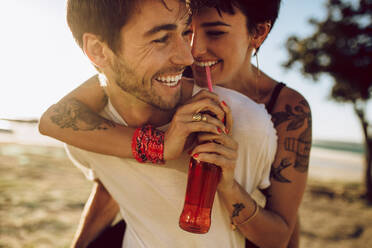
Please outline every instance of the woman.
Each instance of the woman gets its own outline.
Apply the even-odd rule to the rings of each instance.
[[[260,1],[222,0],[220,1],[202,1],[204,5],[193,17],[194,36],[192,52],[195,59],[195,63],[192,69],[196,82],[201,85],[205,85],[205,66],[211,66],[211,73],[214,83],[240,92],[260,104],[264,104],[271,115],[278,134],[278,148],[271,172],[271,185],[265,192],[267,199],[266,207],[257,213],[255,204],[250,195],[232,179],[232,186],[230,192],[220,192],[230,215],[234,216],[233,223],[247,239],[260,247],[298,247],[297,214],[306,184],[308,161],[311,143],[311,112],[306,100],[297,92],[287,87],[281,89],[282,85],[263,73],[250,63],[252,54],[256,54],[275,22],[279,9],[280,1],[276,0]],[[87,129],[96,129],[102,127],[109,128],[111,132],[97,133],[94,137],[89,133],[64,129],[55,125],[50,119],[53,110],[62,105],[78,103],[84,103],[87,107],[87,111],[99,112],[107,102],[96,99],[106,99],[95,77],[84,84],[46,112],[40,122],[40,131],[45,134],[82,148],[102,153],[124,157],[132,157],[130,146],[134,129],[126,128],[121,126],[109,127],[106,121],[97,117]],[[233,207],[237,201],[242,208]],[[104,144],[105,140],[110,140],[110,146]],[[191,154],[197,154],[199,150],[193,150]],[[190,4],[199,4],[195,1]],[[94,140],[99,140],[98,145]]]

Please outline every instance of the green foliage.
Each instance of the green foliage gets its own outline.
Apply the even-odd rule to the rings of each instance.
[[[316,27],[315,33],[308,37],[301,39],[295,36],[289,37],[286,44],[289,55],[289,59],[283,64],[287,68],[291,68],[297,61],[301,66],[301,71],[305,76],[311,76],[315,81],[320,74],[324,73],[333,77],[335,83],[331,93],[332,98],[337,101],[346,101],[350,102],[367,101],[372,96],[372,0],[361,0],[356,4],[339,0],[329,0],[327,4],[327,17],[321,21],[312,19],[308,22]]]
[[[295,64],[300,64],[302,73],[306,76],[311,76],[315,81],[322,74],[326,74],[330,76],[334,79],[334,84],[330,95],[335,100],[341,102],[348,102],[352,103],[355,112],[361,124],[365,141],[365,147],[366,169],[365,174],[366,194],[366,198],[371,205],[372,203],[372,126],[368,123],[367,112],[367,101],[372,97],[372,0],[362,0],[350,2],[343,0],[328,0],[326,7],[327,9],[327,17],[321,21],[312,19],[308,22],[316,27],[315,31],[311,36],[301,39],[295,36],[289,37],[286,44],[289,55],[288,61],[283,64],[284,67],[290,68]]]

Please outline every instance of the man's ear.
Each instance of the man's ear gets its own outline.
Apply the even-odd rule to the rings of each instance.
[[[269,22],[264,22],[266,23],[261,23],[257,25],[253,35],[252,42],[252,46],[257,49],[262,45],[271,29],[271,23]]]
[[[105,43],[100,40],[98,36],[90,33],[84,33],[83,36],[83,50],[86,55],[95,66],[99,68],[103,68],[108,65],[107,46]]]

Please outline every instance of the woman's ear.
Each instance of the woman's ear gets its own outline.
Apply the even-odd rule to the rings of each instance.
[[[86,55],[89,59],[95,66],[99,68],[104,68],[106,65],[107,67],[108,59],[105,49],[106,51],[107,45],[103,42],[97,36],[97,35],[89,33],[84,33],[83,36],[83,50]]]
[[[262,45],[271,29],[271,24],[270,22],[266,22],[264,23],[260,23],[257,25],[253,35],[252,42],[252,46],[257,49]]]

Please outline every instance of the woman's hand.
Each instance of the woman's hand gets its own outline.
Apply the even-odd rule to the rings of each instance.
[[[223,133],[219,135],[212,133],[199,133],[197,136],[198,141],[198,145],[193,149],[191,153],[194,158],[200,161],[211,163],[221,167],[222,171],[222,176],[218,186],[218,189],[222,191],[228,190],[232,188],[234,184],[234,174],[236,163],[238,156],[238,143],[231,137],[232,117],[231,112],[229,108],[225,103],[221,103],[220,106],[224,110],[225,114],[226,126]]]
[[[221,167],[222,171],[222,176],[220,181],[218,185],[218,189],[222,191],[226,191],[231,189],[234,184],[234,172],[238,155],[238,143],[234,140],[229,135],[225,134],[218,135],[212,134],[199,134],[198,139],[201,144],[196,146],[192,151],[192,155],[196,160],[209,163],[214,164]]]
[[[225,127],[222,121],[225,115],[225,111],[221,104],[217,95],[204,90],[202,90],[186,103],[178,108],[172,120],[168,129],[165,133],[164,148],[164,160],[170,160],[178,158],[187,145],[185,145],[187,140],[190,136],[190,134],[202,132],[219,136],[225,131]],[[207,114],[202,114],[206,119],[203,121],[193,121],[193,115],[205,111],[213,112],[217,117],[217,118]]]

